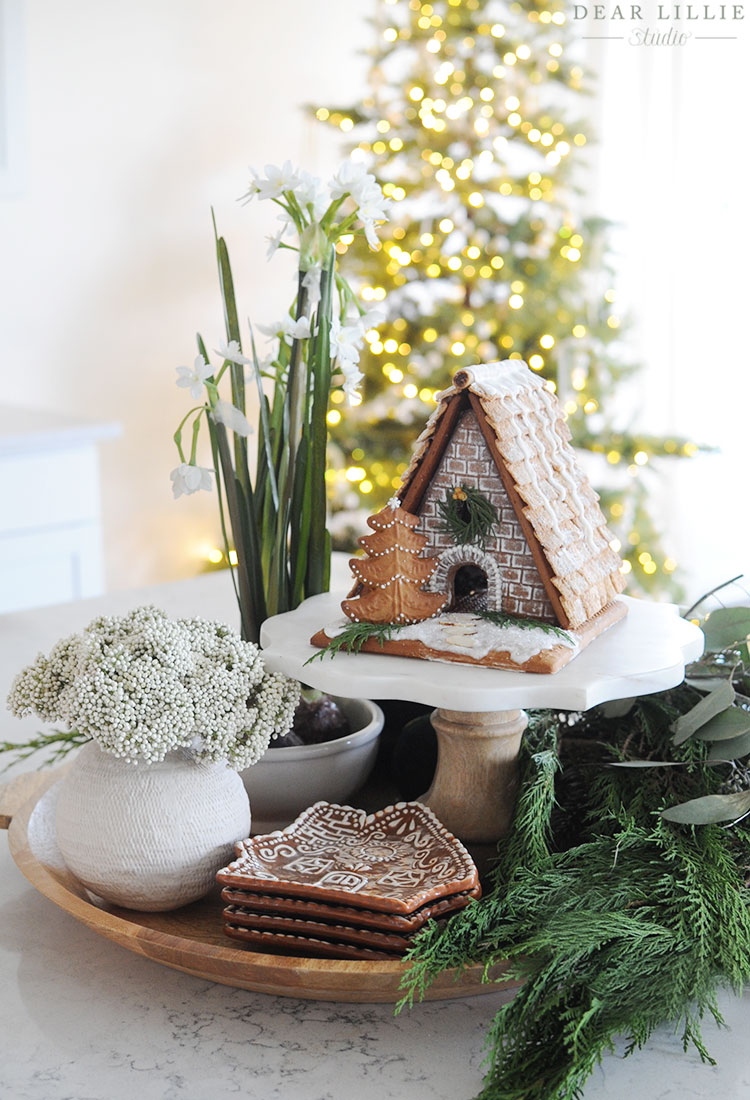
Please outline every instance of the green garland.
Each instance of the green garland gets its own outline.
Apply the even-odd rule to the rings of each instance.
[[[446,497],[437,505],[443,522],[442,527],[458,545],[475,544],[483,548],[491,531],[497,520],[496,510],[488,498],[475,488],[463,484],[446,491]]]
[[[574,1100],[602,1056],[615,1051],[615,1038],[626,1036],[626,1055],[643,1047],[656,1027],[668,1021],[679,1025],[683,1050],[693,1044],[704,1061],[712,1062],[701,1035],[701,1022],[707,1013],[722,1023],[715,996],[723,985],[739,991],[750,976],[750,893],[745,875],[750,864],[750,827],[746,818],[729,828],[675,824],[675,803],[689,819],[696,799],[730,803],[739,765],[708,760],[717,743],[700,738],[708,723],[683,740],[685,725],[695,725],[696,707],[708,698],[694,685],[717,675],[742,691],[731,705],[732,712],[749,713],[746,643],[709,655],[677,689],[636,700],[627,714],[613,718],[605,706],[574,717],[539,711],[531,717],[522,755],[522,779],[513,828],[503,844],[484,897],[441,927],[432,921],[412,948],[401,1007],[422,996],[434,977],[446,968],[510,959],[511,975],[523,980],[519,993],[497,1013],[488,1034],[488,1071],[481,1100]],[[726,808],[713,821],[732,816]]]

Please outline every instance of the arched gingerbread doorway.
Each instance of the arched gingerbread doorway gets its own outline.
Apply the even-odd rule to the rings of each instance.
[[[501,610],[502,575],[496,560],[480,548],[470,545],[449,548],[439,555],[437,568],[430,579],[428,587],[430,591],[450,593],[450,599],[447,610],[466,612],[482,610]]]

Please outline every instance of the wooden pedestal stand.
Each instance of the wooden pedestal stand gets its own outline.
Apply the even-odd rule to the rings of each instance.
[[[533,674],[452,663],[435,662],[372,653],[323,655],[306,641],[320,628],[341,619],[340,597],[328,594],[311,598],[293,612],[273,617],[262,626],[261,638],[266,664],[318,689],[340,696],[408,700],[438,706],[432,720],[438,735],[439,757],[433,784],[423,799],[448,829],[464,841],[476,843],[496,841],[507,832],[513,811],[517,784],[517,759],[526,717],[521,707],[585,710],[602,702],[665,690],[681,682],[685,664],[701,655],[704,637],[697,627],[679,617],[676,607],[620,597],[629,610],[627,616],[596,639],[569,664],[553,675]]]
[[[523,710],[491,712],[466,712],[437,709],[430,718],[438,738],[438,765],[432,785],[421,801],[430,807],[447,829],[466,842],[479,843],[496,841],[508,832],[512,816],[518,782],[518,756],[523,732],[528,724]]]

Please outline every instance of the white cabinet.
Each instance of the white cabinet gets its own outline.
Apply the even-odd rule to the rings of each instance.
[[[0,613],[97,595],[104,591],[99,479],[99,442],[120,435],[119,425],[80,422],[37,410],[0,406]]]

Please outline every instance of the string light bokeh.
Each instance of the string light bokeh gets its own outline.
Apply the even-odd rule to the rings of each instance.
[[[692,456],[699,448],[690,440],[644,434],[628,426],[636,366],[628,361],[603,219],[582,216],[581,188],[585,188],[587,128],[584,122],[589,87],[561,4],[488,0],[380,0],[374,25],[367,99],[348,108],[319,106],[315,117],[356,140],[351,152],[380,179],[393,207],[377,253],[344,239],[338,251],[350,253],[346,273],[358,275],[363,302],[385,305],[388,321],[367,332],[362,401],[349,408],[342,392],[334,392],[328,419],[332,439],[329,484],[334,507],[375,512],[399,484],[412,444],[439,394],[460,366],[500,358],[525,359],[562,400],[575,446],[588,453],[587,471],[600,492],[632,590],[677,596],[676,561],[663,546],[653,513],[654,460]]]

